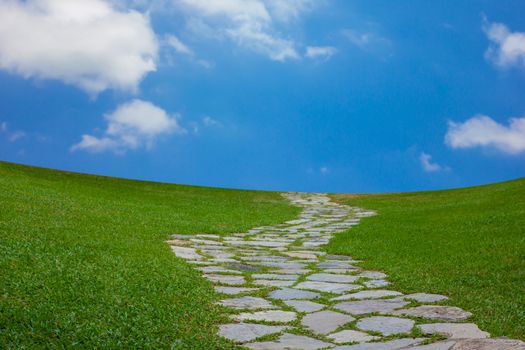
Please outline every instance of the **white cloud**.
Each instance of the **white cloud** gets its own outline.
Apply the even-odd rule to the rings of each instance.
[[[445,137],[445,142],[449,147],[457,149],[462,149],[478,147],[487,147],[494,148],[506,153],[513,154],[517,154],[525,151],[525,117],[519,118],[510,118],[508,126],[500,124],[489,117],[484,115],[478,115],[469,119],[463,123],[449,122],[447,133]]]
[[[432,162],[432,156],[426,153],[422,152],[420,155],[419,159],[422,167],[425,172],[437,172],[445,170],[449,169],[440,165],[434,162]]]
[[[158,44],[147,16],[135,11],[118,11],[109,2],[102,0],[31,0],[24,1],[3,0],[0,4],[0,68],[21,75],[26,78],[56,79],[81,88],[91,94],[96,94],[107,89],[135,91],[143,77],[148,73],[155,70]]]
[[[181,54],[189,55],[193,55],[193,51],[177,37],[173,35],[168,35],[166,38],[166,44],[175,49],[175,51]]]
[[[9,129],[7,122],[1,122],[0,125],[0,132],[6,135],[6,137],[10,142],[14,142],[22,138],[26,137],[27,134],[23,131],[19,130],[15,130],[11,132]]]
[[[115,111],[104,116],[108,124],[102,137],[98,137],[90,135],[83,135],[81,141],[71,147],[71,151],[82,150],[86,150],[94,152],[112,151],[118,154],[123,153],[128,150],[134,150],[142,147],[151,148],[158,137],[174,133],[183,133],[186,131],[178,124],[176,116],[170,116],[162,109],[149,102],[137,99],[119,106]]]
[[[206,127],[219,126],[222,124],[218,121],[209,116],[206,116],[202,118],[202,122]]]
[[[273,0],[179,0],[189,10],[195,18],[190,22],[193,30],[201,32],[207,36],[227,37],[241,46],[267,56],[271,59],[277,61],[284,61],[301,58],[292,39],[282,37],[276,30],[276,22],[286,22],[297,19],[302,12],[311,8],[312,0],[293,0],[289,1]]]
[[[525,68],[525,32],[511,32],[506,25],[499,23],[489,23],[485,21],[484,30],[491,43],[484,56],[498,66],[504,68],[508,68],[514,66],[520,66]]]
[[[387,38],[377,33],[377,29],[370,31],[363,31],[352,29],[345,29],[342,33],[351,43],[366,52],[381,54],[387,53],[392,47],[392,42]]]
[[[325,46],[321,47],[317,46],[307,46],[305,56],[309,58],[323,58],[327,60],[337,53],[337,49],[333,47],[329,46]]]

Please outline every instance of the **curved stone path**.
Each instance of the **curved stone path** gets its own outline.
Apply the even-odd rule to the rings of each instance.
[[[389,284],[386,274],[376,271],[366,271],[359,267],[359,262],[347,256],[328,255],[320,249],[337,233],[345,231],[358,224],[361,217],[374,216],[373,212],[334,203],[323,194],[293,194],[285,194],[292,203],[304,207],[300,218],[277,225],[262,227],[224,237],[210,234],[184,235],[173,235],[169,243],[177,256],[185,259],[214,284],[216,291],[224,296],[219,303],[227,309],[232,322],[219,326],[219,334],[249,349],[266,350],[294,349],[303,350],[327,349],[350,350],[525,350],[525,343],[506,339],[487,339],[490,335],[468,321],[471,313],[456,307],[446,305],[447,296],[422,293],[404,295],[388,288]]]

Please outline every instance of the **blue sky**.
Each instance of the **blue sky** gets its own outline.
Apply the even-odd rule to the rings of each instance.
[[[525,177],[525,3],[510,1],[450,1],[260,0],[69,0],[0,0],[0,160],[103,175],[198,185],[277,190],[350,192],[406,191],[466,186]]]

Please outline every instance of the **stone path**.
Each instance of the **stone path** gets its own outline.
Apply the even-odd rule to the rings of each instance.
[[[199,269],[223,297],[219,304],[229,309],[231,323],[219,326],[219,334],[249,349],[270,350],[290,349],[305,350],[327,349],[346,350],[525,350],[525,343],[506,339],[487,339],[490,335],[467,321],[472,314],[459,308],[446,305],[447,296],[421,293],[407,295],[388,289],[388,278],[383,272],[362,270],[357,261],[348,256],[327,255],[320,247],[329,242],[333,235],[347,230],[359,223],[360,218],[371,216],[373,212],[333,203],[323,194],[286,194],[287,198],[294,204],[304,207],[300,218],[278,225],[254,228],[244,233],[238,233],[225,237],[210,234],[174,235],[168,243],[176,255]]]

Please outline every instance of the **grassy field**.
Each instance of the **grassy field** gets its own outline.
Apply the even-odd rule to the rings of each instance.
[[[29,167],[0,162],[0,349],[61,348],[228,349],[233,346],[215,336],[216,326],[222,316],[219,309],[212,304],[215,298],[211,285],[195,271],[174,256],[164,242],[171,233],[226,233],[246,230],[254,226],[281,222],[294,217],[300,209],[287,205],[277,193],[214,189],[143,182],[76,174]]]
[[[395,283],[394,287],[406,292],[420,291],[442,293],[451,296],[451,304],[462,307],[474,313],[472,320],[494,336],[506,336],[525,340],[525,178],[503,183],[464,189],[429,192],[375,195],[334,195],[335,199],[342,203],[375,209],[380,215],[363,220],[360,225],[332,240],[327,248],[332,253],[349,254],[366,262],[364,266],[386,271]]]

